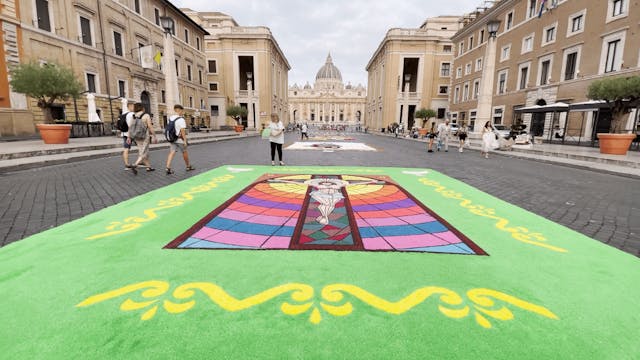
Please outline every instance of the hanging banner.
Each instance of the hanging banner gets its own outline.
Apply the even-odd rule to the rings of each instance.
[[[146,46],[139,47],[141,67],[146,68],[150,69],[154,68],[154,62],[153,45],[148,45]]]

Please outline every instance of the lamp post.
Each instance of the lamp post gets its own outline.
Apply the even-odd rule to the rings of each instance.
[[[256,129],[255,116],[253,109],[253,87],[252,78],[253,74],[252,72],[248,72],[246,73],[247,79],[247,84],[248,106],[248,115],[247,113],[248,119],[247,126],[249,125],[249,121],[252,120],[253,122],[253,128]]]
[[[486,48],[485,57],[483,61],[483,70],[481,78],[481,84],[478,96],[477,115],[478,120],[474,125],[473,132],[480,132],[485,122],[491,118],[491,113],[495,66],[496,58],[496,50],[497,46],[496,35],[500,24],[500,20],[490,20],[487,24],[487,30],[489,35]]]
[[[165,32],[163,43],[164,50],[163,57],[163,71],[165,78],[165,102],[167,115],[173,114],[173,107],[175,104],[179,104],[179,94],[178,83],[175,60],[175,53],[172,35],[174,31],[174,20],[168,16],[161,16],[160,21],[161,25]]]
[[[403,130],[405,126],[406,123],[407,125],[408,111],[408,99],[411,76],[410,74],[405,74],[404,77],[404,90],[403,88],[404,105],[402,111],[400,125]]]

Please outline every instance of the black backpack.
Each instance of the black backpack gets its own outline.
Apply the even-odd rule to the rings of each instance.
[[[176,133],[175,124],[175,123],[178,119],[182,119],[182,117],[178,117],[173,120],[171,120],[168,122],[164,132],[166,140],[171,143],[175,142],[179,137]]]
[[[128,125],[126,120],[127,116],[130,112],[125,112],[119,116],[119,118],[116,124],[116,128],[122,132],[128,132]]]

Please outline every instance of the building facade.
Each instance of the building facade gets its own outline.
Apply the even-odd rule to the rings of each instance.
[[[289,88],[289,119],[295,123],[306,123],[318,126],[348,126],[356,128],[364,125],[364,119],[366,96],[366,89],[360,84],[354,86],[349,83],[345,86],[343,82],[341,72],[334,64],[329,53],[324,64],[317,73],[313,87],[307,82],[302,88],[296,84]]]
[[[414,112],[422,108],[432,109],[438,113],[437,118],[444,119],[449,109],[448,103],[451,68],[453,61],[453,45],[451,38],[461,27],[459,16],[442,16],[428,19],[417,29],[390,29],[365,67],[368,73],[368,89],[366,103],[366,112],[367,124],[370,128],[379,130],[397,122],[404,130],[422,126],[421,121],[414,119]]]
[[[455,58],[452,69],[451,115],[461,121],[466,121],[478,132],[486,121],[504,125],[525,124],[530,134],[552,140],[560,138],[575,141],[588,141],[593,139],[596,132],[608,132],[607,109],[595,108],[582,111],[560,111],[565,103],[570,105],[587,101],[586,92],[591,81],[614,76],[639,75],[640,55],[637,45],[640,41],[640,11],[634,11],[630,0],[546,0],[501,0],[490,8],[472,15],[468,22],[453,38],[455,45]],[[559,104],[554,111],[533,113],[524,110],[536,105],[553,108],[552,104]],[[496,35],[489,34],[488,24],[499,20]],[[626,130],[633,130],[635,112],[634,112],[630,115]],[[596,122],[597,109],[600,114]]]
[[[69,122],[95,120],[111,123],[117,120],[122,108],[122,99],[143,103],[147,112],[153,115],[155,125],[161,127],[166,121],[167,112],[172,112],[173,103],[168,111],[165,97],[167,72],[159,62],[165,43],[165,31],[161,26],[160,17],[171,17],[174,23],[170,38],[174,51],[176,78],[178,93],[175,100],[182,103],[186,111],[186,118],[194,122],[204,120],[197,119],[200,109],[206,109],[205,60],[203,49],[205,31],[171,3],[163,0],[62,0],[53,2],[44,0],[20,0],[17,15],[19,22],[19,62],[56,63],[71,67],[85,88],[84,97],[56,104],[53,110],[54,119],[65,120]],[[32,112],[34,124],[44,121],[42,113],[33,99],[27,99],[24,103],[17,101],[11,104],[12,108],[23,108]],[[86,94],[91,94],[95,99],[96,113],[89,113]]]
[[[183,9],[193,20],[209,32],[205,39],[205,50],[207,62],[206,75],[209,107],[208,111],[211,117],[211,127],[218,128],[236,123],[226,115],[226,110],[229,106],[238,105],[248,110],[248,115],[242,118],[242,125],[249,129],[260,129],[263,124],[268,124],[272,113],[278,114],[281,120],[286,123],[288,119],[288,95],[287,90],[289,63],[269,28],[260,26],[252,27],[239,26],[231,16],[218,12],[199,12]]]

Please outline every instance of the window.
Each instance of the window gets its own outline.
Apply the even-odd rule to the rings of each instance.
[[[200,70],[199,68],[198,72],[199,84],[201,84],[202,86],[203,82],[202,70]]]
[[[626,31],[619,31],[621,32],[614,33],[604,37],[602,46],[599,73],[606,73],[618,71],[622,69],[623,61],[623,55]]]
[[[196,48],[197,50],[201,50],[200,47],[200,38],[198,37],[196,37]]]
[[[462,77],[462,68],[460,67],[459,66],[456,70],[456,78],[458,78]]]
[[[476,79],[473,84],[472,99],[476,99],[478,98],[479,90],[479,81],[481,80]]]
[[[551,62],[550,58],[545,60],[541,60],[540,66],[540,70],[539,85],[545,85],[549,83],[550,79],[550,72]]]
[[[189,96],[189,107],[193,108],[193,97],[191,96]]]
[[[180,60],[176,59],[175,60],[176,76],[179,77],[179,61]]]
[[[567,33],[567,37],[578,34],[583,32],[585,27],[586,9],[584,9],[581,11],[573,14],[569,16],[568,20]]]
[[[208,72],[211,73],[217,73],[217,65],[216,60],[208,60]]]
[[[86,78],[87,92],[94,93],[96,93],[96,75],[91,73],[86,73]]]
[[[545,31],[545,36],[543,44],[548,44],[554,42],[556,38],[556,30],[555,26],[551,26],[553,27],[546,28]]]
[[[209,83],[209,90],[212,91],[218,91],[218,83]]]
[[[501,51],[500,61],[504,61],[509,59],[510,55],[510,49],[511,45],[506,45],[508,46],[504,46]]]
[[[119,97],[124,98],[126,98],[126,82],[123,80],[118,80],[118,93]]]
[[[136,13],[140,14],[141,12],[140,0],[134,0],[134,9]]]
[[[533,49],[533,44],[534,38],[533,34],[523,38],[522,47],[522,52],[523,54],[529,52],[531,52]]]
[[[450,45],[444,45],[443,48],[443,52],[450,53],[452,52],[452,46]]]
[[[565,56],[564,71],[564,80],[571,80],[575,78],[576,76],[578,51],[574,51],[569,53],[568,52]]]
[[[484,37],[485,33],[484,29],[482,30],[480,30],[479,43],[480,44],[484,43]]]
[[[471,74],[472,70],[472,65],[473,64],[469,63],[467,65],[466,63],[465,70],[465,75],[467,75]]]
[[[184,29],[184,39],[185,43],[189,44],[189,31],[188,29]]]
[[[472,35],[470,38],[469,36],[469,41],[468,48],[469,50],[473,49],[474,42],[474,38]]]
[[[578,16],[572,19],[572,32],[576,32],[582,29],[582,24],[583,16],[581,15]]]
[[[437,111],[437,118],[440,119],[444,118],[445,117],[446,109],[444,108],[438,108]]]
[[[211,116],[219,116],[219,106],[217,105],[211,105]]]
[[[493,124],[502,124],[503,118],[503,111],[504,111],[502,107],[498,107],[500,108],[494,108],[493,115]]]
[[[460,42],[459,44],[458,55],[460,55],[464,53],[464,42]]]
[[[536,0],[528,0],[528,7],[527,14],[527,18],[531,18],[535,16],[536,14]]]
[[[527,87],[528,82],[529,78],[529,64],[527,63],[528,64],[520,65],[519,73],[518,88],[519,90],[526,89]]]
[[[449,63],[441,63],[441,67],[440,76],[443,77],[448,77],[450,76],[450,72],[451,64]]]
[[[190,64],[187,64],[187,80],[190,81],[192,80],[192,68]]]
[[[155,8],[154,11],[154,15],[155,23],[156,25],[160,26],[160,14],[159,9]]]
[[[463,87],[463,101],[468,101],[469,99],[469,84],[470,83],[466,82]]]
[[[49,5],[48,7],[49,1],[47,0],[36,0],[36,9],[37,23],[37,27],[42,30],[51,31],[51,27],[49,9]]]
[[[449,87],[445,85],[440,85],[439,88],[439,94],[448,94],[448,89]]]
[[[476,60],[475,71],[481,71],[482,69],[482,64],[483,66],[482,59],[483,58],[480,58]]]
[[[92,41],[91,24],[90,20],[86,17],[80,16],[81,41],[85,44],[90,46],[94,43]]]
[[[612,17],[614,17],[619,16],[625,12],[625,6],[627,2],[628,1],[620,0],[613,0],[612,3],[612,13],[611,11]]]
[[[477,115],[477,111],[474,110],[469,112],[469,127],[472,131],[474,127]]]
[[[497,93],[498,95],[503,94],[507,91],[507,77],[508,73],[507,70],[504,70],[498,73],[498,80]]]
[[[166,103],[166,94],[165,90],[161,90],[161,101],[162,103]]]
[[[513,24],[513,18],[514,14],[513,11],[509,13],[508,13],[506,17],[505,26],[505,30],[508,30],[512,28]]]
[[[114,53],[119,56],[123,56],[123,50],[122,37],[120,33],[115,31],[113,33],[114,49]]]
[[[453,104],[458,103],[459,99],[460,91],[460,87],[458,86],[457,85],[454,89],[454,95]]]

